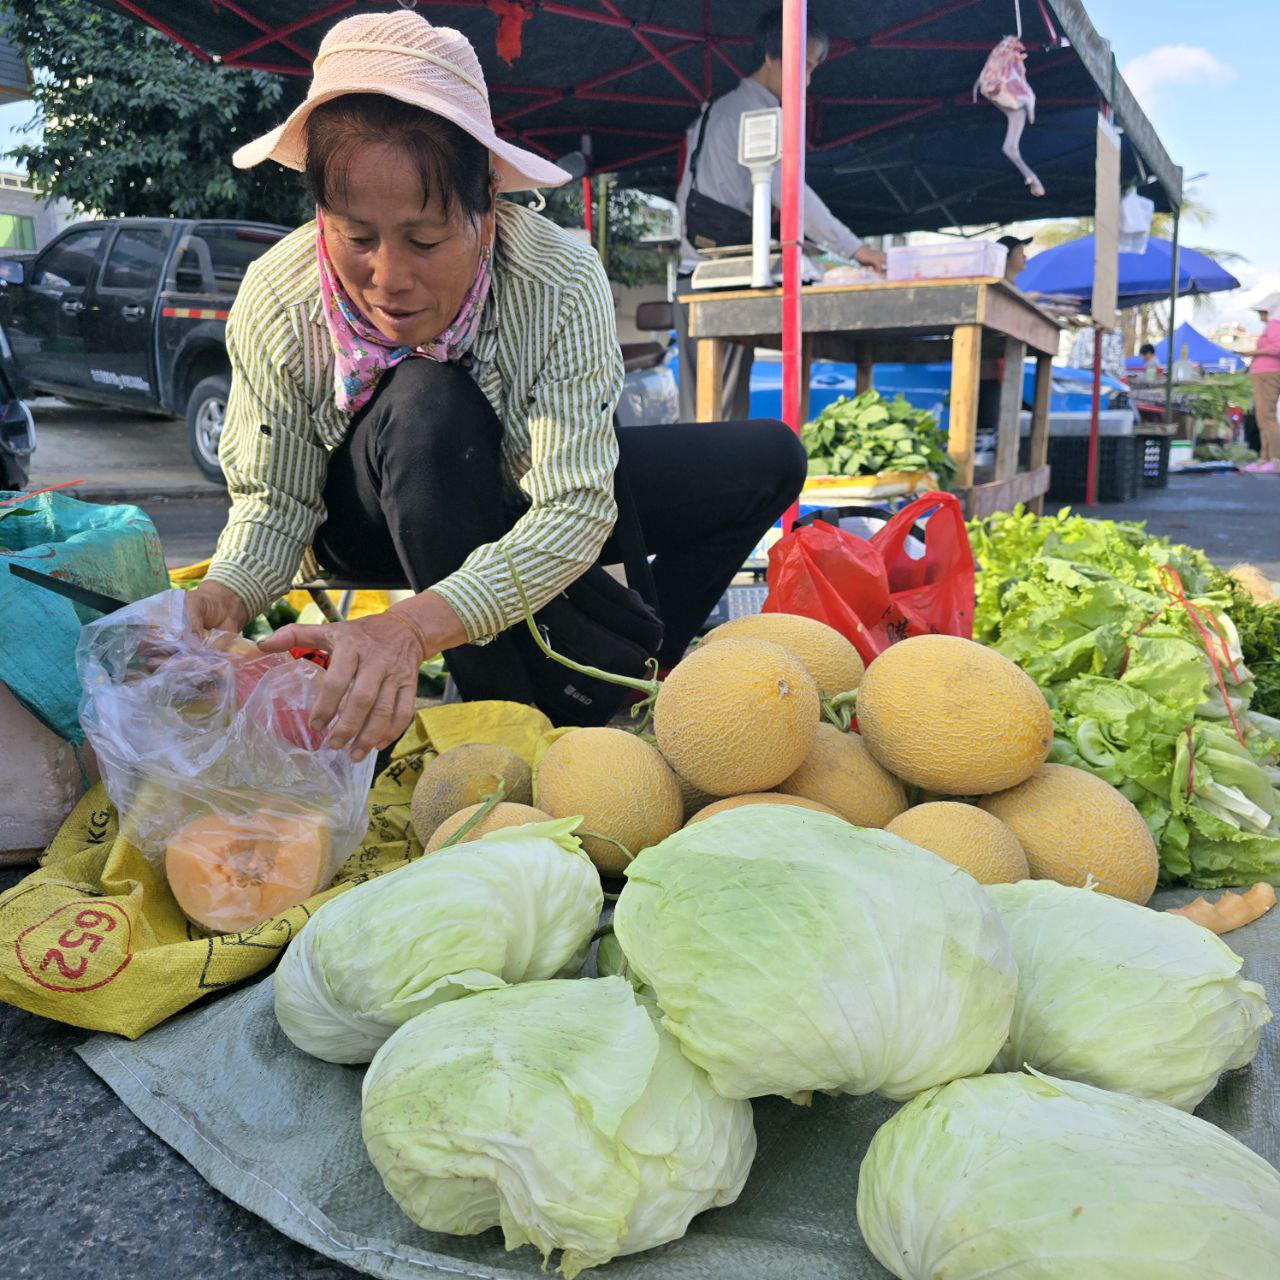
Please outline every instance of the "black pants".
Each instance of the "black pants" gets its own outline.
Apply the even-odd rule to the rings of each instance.
[[[324,494],[328,516],[316,534],[315,550],[323,567],[347,577],[408,582],[415,591],[425,590],[458,568],[476,547],[499,539],[521,514],[504,495],[500,453],[502,426],[487,399],[465,369],[424,359],[405,360],[384,376],[374,397],[354,419],[348,435],[331,456]],[[797,438],[781,422],[754,422],[636,426],[619,431],[620,465],[633,492],[666,632],[659,660],[664,667],[675,664],[761,536],[796,497],[805,479],[806,459]],[[464,645],[447,652],[448,667],[464,697],[533,701],[523,661],[506,634],[485,645]],[[606,565],[622,560],[612,537],[599,560]]]

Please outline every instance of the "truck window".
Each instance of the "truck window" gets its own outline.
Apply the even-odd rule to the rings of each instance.
[[[94,273],[103,242],[103,228],[92,228],[69,234],[52,246],[36,260],[32,275],[32,285],[51,289],[84,288],[88,286]]]
[[[282,238],[284,233],[266,229],[202,224],[197,226],[187,238],[175,270],[175,286],[181,291],[196,291],[207,288],[206,270],[211,271],[214,292],[234,293],[238,288],[248,266]]]
[[[120,230],[109,252],[100,285],[104,289],[137,290],[157,288],[159,282],[169,233],[161,229],[127,227]]]

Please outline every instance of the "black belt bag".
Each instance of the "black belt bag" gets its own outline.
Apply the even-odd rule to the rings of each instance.
[[[699,192],[691,187],[685,206],[685,234],[690,244],[697,249],[746,245],[750,245],[752,240],[752,220],[749,215]]]
[[[753,226],[751,214],[714,199],[697,190],[697,164],[703,145],[708,118],[716,103],[711,103],[703,113],[694,151],[690,159],[690,187],[684,211],[685,235],[691,246],[700,249],[733,246],[746,246],[752,243]]]

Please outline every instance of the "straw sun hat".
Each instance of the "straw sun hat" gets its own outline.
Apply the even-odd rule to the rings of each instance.
[[[563,184],[572,176],[538,155],[500,139],[494,131],[484,75],[472,45],[458,30],[435,26],[415,13],[400,12],[354,16],[338,23],[326,33],[313,64],[313,77],[306,100],[277,128],[238,149],[232,159],[237,168],[249,168],[269,158],[296,171],[305,168],[305,124],[311,112],[323,102],[351,93],[382,93],[450,120],[488,148],[503,191],[517,191]]]
[[[1273,292],[1265,297],[1253,306],[1252,310],[1256,312],[1263,312],[1273,315],[1280,316],[1280,292]]]

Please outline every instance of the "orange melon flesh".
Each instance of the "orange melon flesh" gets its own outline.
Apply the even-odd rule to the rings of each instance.
[[[165,874],[178,905],[193,922],[209,930],[226,933],[244,931],[291,908],[316,893],[328,877],[329,837],[319,816],[285,816],[258,812],[239,816],[205,815],[186,824],[169,840],[164,857]]]

